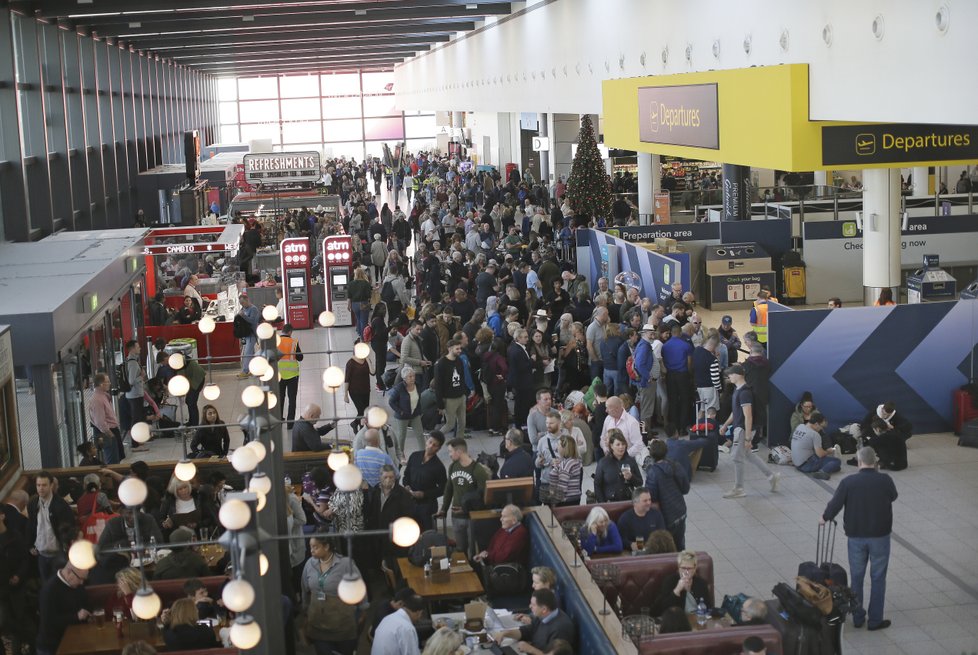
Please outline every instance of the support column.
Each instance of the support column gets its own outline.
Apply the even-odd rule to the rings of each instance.
[[[901,267],[901,189],[900,168],[886,169],[863,169],[863,270],[864,304],[870,306],[875,302],[883,288],[891,288],[894,299],[899,298]]]
[[[828,171],[821,170],[823,171],[814,171],[813,175],[814,177],[814,185],[819,186],[827,186],[829,182],[828,183],[829,178]]]
[[[653,162],[653,155],[638,151],[637,156],[638,170],[637,174],[638,178],[638,201],[639,221],[641,225],[648,225],[654,222],[651,216],[654,206],[653,201],[654,197],[653,184],[653,179],[656,177]]]
[[[912,184],[913,182],[912,193],[915,196],[925,196],[931,194],[929,182],[929,167],[916,167],[912,168]]]
[[[569,176],[573,162],[572,145],[577,142],[580,129],[580,116],[576,114],[550,114],[549,117],[553,124],[553,129],[549,131],[551,138],[551,149],[553,165],[551,170],[555,181],[562,176],[565,183]]]
[[[549,154],[549,147],[547,151],[541,152],[539,156],[540,174],[540,183],[548,190],[552,182],[550,175]],[[547,137],[549,134],[548,127],[548,115],[545,113],[538,113],[538,135],[541,137]]]
[[[723,206],[721,220],[728,221],[750,220],[750,205],[752,196],[750,186],[750,167],[731,164],[722,164]]]

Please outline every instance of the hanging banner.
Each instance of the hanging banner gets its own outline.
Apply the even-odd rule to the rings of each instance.
[[[320,154],[316,152],[297,152],[293,153],[271,153],[249,154],[244,155],[243,160],[246,181],[250,183],[277,184],[288,184],[304,182],[317,182],[320,177]]]
[[[654,215],[656,224],[669,224],[671,221],[671,196],[669,192],[662,192],[654,194]]]

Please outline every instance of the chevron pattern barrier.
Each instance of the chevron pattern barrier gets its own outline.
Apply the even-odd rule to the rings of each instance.
[[[860,420],[883,400],[892,400],[918,433],[948,431],[951,424],[953,391],[974,378],[978,343],[978,301],[964,300],[955,302],[783,312],[769,315],[769,358],[772,366],[769,423],[770,446],[787,443],[790,414],[802,393],[809,390],[832,428]]]

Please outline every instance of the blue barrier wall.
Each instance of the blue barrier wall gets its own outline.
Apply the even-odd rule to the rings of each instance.
[[[619,270],[623,272],[630,271],[638,273],[642,281],[641,297],[660,298],[671,293],[671,284],[678,279],[683,280],[680,262],[634,245],[601,231],[586,229],[580,229],[575,232],[578,247],[587,246],[589,255],[587,262],[577,261],[578,270],[583,272],[585,265],[590,272],[590,279],[593,281],[600,277],[602,252],[602,246],[613,245],[617,246],[619,255]]]
[[[802,392],[811,391],[818,407],[834,427],[860,420],[885,399],[895,402],[898,411],[913,423],[915,433],[948,431],[952,425],[952,392],[974,377],[978,340],[978,301],[961,301],[882,307],[858,307],[833,310],[811,310],[773,313],[769,317],[769,357],[772,369],[769,421],[770,446],[787,442],[790,415]]]

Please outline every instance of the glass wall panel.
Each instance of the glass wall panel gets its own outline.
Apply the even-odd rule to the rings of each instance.
[[[361,98],[358,96],[350,97],[333,97],[323,98],[322,105],[323,118],[329,119],[334,118],[349,118],[360,117],[361,113]]]
[[[359,118],[354,120],[343,120],[325,121],[324,126],[325,141],[330,142],[361,140],[363,139],[363,125]]]
[[[317,120],[321,117],[320,113],[321,109],[320,98],[295,99],[283,99],[281,102],[281,113],[283,121]]]
[[[363,93],[368,94],[372,94],[391,93],[393,89],[394,78],[393,71],[377,72],[363,73]]]
[[[363,115],[366,117],[374,117],[399,115],[395,105],[395,95],[382,95],[380,96],[364,96],[363,101]]]
[[[281,98],[306,98],[313,97],[318,98],[320,95],[319,76],[315,75],[303,75],[299,76],[284,76],[279,79],[280,89]]]
[[[279,121],[279,109],[278,100],[268,100],[264,101],[239,102],[239,109],[241,123],[251,123],[273,121]]]
[[[232,125],[222,125],[220,128],[220,139],[222,143],[236,143],[240,142],[240,134],[238,124]]]
[[[239,99],[243,100],[264,99],[278,98],[278,85],[277,78],[273,77],[267,77],[265,78],[238,78],[238,85]]]
[[[401,116],[387,118],[376,118],[364,119],[364,133],[367,140],[383,139],[390,140],[402,140],[404,137],[404,126]]]
[[[238,102],[220,102],[220,122],[223,124],[236,124],[239,122],[238,111]]]
[[[429,116],[405,116],[405,130],[407,138],[434,137],[438,131],[434,114]]]
[[[359,161],[363,159],[363,141],[352,141],[354,142],[330,143],[324,144],[324,156],[328,158],[344,156],[348,158],[354,158]]]
[[[322,124],[318,121],[295,121],[282,123],[282,143],[287,145],[290,144],[314,142],[321,142],[322,138]]]
[[[360,82],[358,73],[351,73],[347,74],[330,74],[321,76],[322,92],[323,96],[333,96],[356,95],[360,94]]]
[[[233,101],[238,99],[237,84],[237,78],[218,78],[218,99],[222,101]]]
[[[279,125],[276,123],[259,124],[241,125],[241,133],[240,140],[244,142],[261,139],[271,139],[273,143],[281,143]]]

